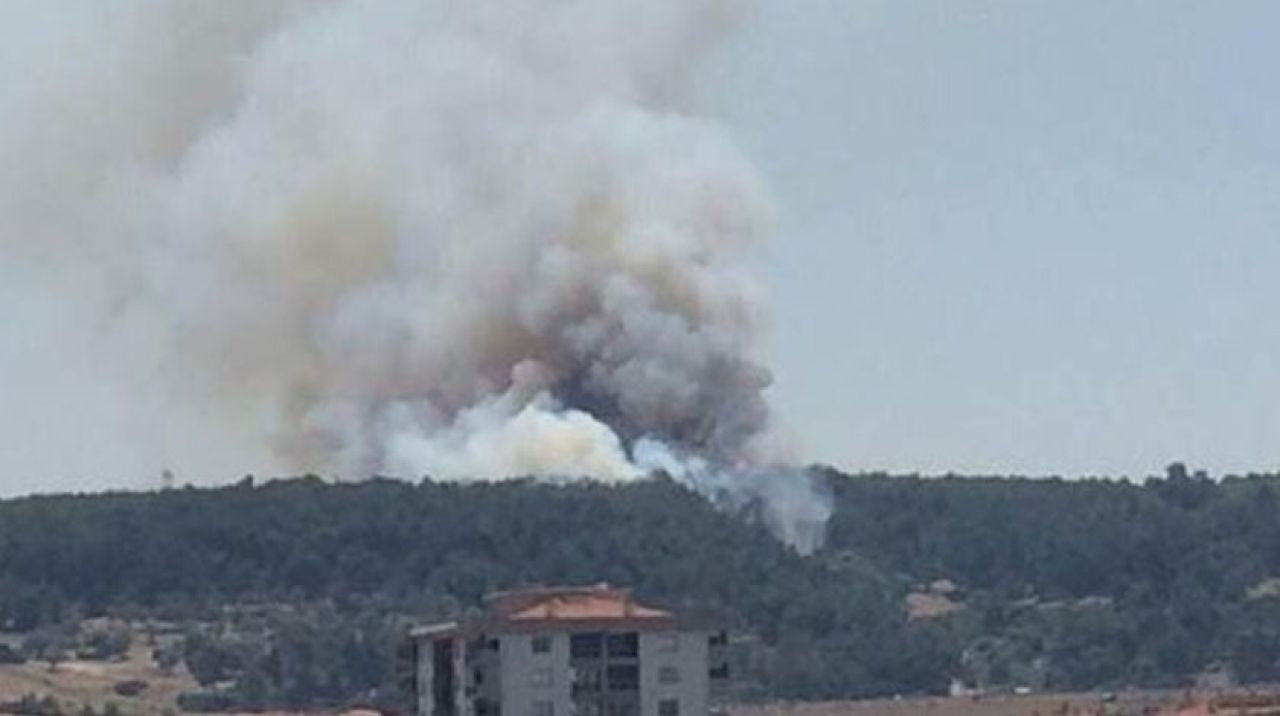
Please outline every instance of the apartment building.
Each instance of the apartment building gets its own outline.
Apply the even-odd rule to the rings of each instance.
[[[417,716],[707,716],[712,695],[728,677],[724,633],[706,621],[637,603],[626,590],[599,586],[544,588],[498,593],[487,598],[483,615],[415,629],[411,634],[414,658]]]

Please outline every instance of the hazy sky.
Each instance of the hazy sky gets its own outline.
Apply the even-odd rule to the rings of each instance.
[[[764,261],[774,298],[773,398],[807,458],[853,470],[1144,475],[1177,458],[1217,472],[1280,468],[1280,424],[1274,407],[1280,391],[1280,331],[1274,279],[1280,266],[1280,92],[1272,75],[1280,68],[1280,2],[761,0],[759,10],[707,79],[712,103],[769,182],[777,205],[777,237]],[[0,269],[0,493],[157,485],[159,466],[150,455],[175,456],[202,452],[223,458],[213,468],[231,478],[253,467],[195,427],[201,418],[151,409],[101,351],[116,338],[47,279]],[[135,439],[154,441],[141,464]]]
[[[1012,471],[1046,474],[1151,473],[1177,457],[1216,471],[1280,467],[1280,380],[1276,277],[1280,264],[1280,95],[1275,74],[1280,68],[1280,2],[1009,2],[782,0],[763,3],[755,24],[734,47],[721,75],[719,105],[773,186],[779,206],[779,235],[768,264],[776,301],[776,400],[813,457],[854,469]]]

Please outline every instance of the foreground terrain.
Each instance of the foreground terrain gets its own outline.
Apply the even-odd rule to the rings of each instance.
[[[1208,716],[1212,714],[1226,714],[1230,716],[1275,716],[1280,713],[1280,693],[1273,688],[1220,692],[1168,691],[1136,691],[1117,694],[1101,693],[1032,694],[1026,695],[987,695],[979,697],[909,698],[844,702],[800,703],[734,707],[731,716]]]
[[[1213,691],[1174,690],[1011,695],[992,694],[945,697],[917,697],[810,703],[784,702],[733,705],[729,716],[1058,716],[1090,715],[1123,716],[1229,714],[1244,716],[1280,713],[1280,691],[1273,688],[1236,689]],[[170,670],[157,667],[150,647],[135,645],[109,661],[75,659],[57,663],[53,668],[42,662],[0,665],[0,703],[11,708],[0,708],[0,712],[32,716],[53,716],[53,712],[34,713],[15,707],[25,696],[28,702],[48,704],[51,700],[65,716],[87,713],[117,713],[123,716],[171,716],[182,711],[178,695],[198,689],[198,682],[182,667]],[[276,716],[302,716],[339,713],[339,708],[279,711]],[[145,683],[140,692],[123,696],[116,690],[121,683]],[[1251,701],[1256,704],[1268,703],[1267,708],[1240,708]]]
[[[0,702],[10,704],[21,701],[24,696],[49,697],[55,700],[68,716],[80,713],[86,706],[100,713],[110,704],[115,704],[124,715],[153,716],[175,712],[178,694],[196,687],[195,681],[183,670],[166,673],[154,666],[147,647],[135,645],[122,659],[109,661],[71,661],[60,663],[52,670],[43,662],[0,665]],[[115,691],[116,684],[145,681],[146,687],[141,693],[131,696],[123,696]]]
[[[1066,716],[1104,714],[1108,716],[1186,715],[1201,716],[1213,713],[1240,714],[1276,714],[1280,709],[1210,709],[1214,694],[1179,691],[1150,692],[1128,692],[1115,695],[1096,693],[901,698],[845,702],[783,703],[760,705],[738,705],[731,708],[729,716]],[[68,716],[73,716],[87,707],[101,713],[109,704],[123,716],[171,716],[179,711],[175,700],[180,692],[195,688],[196,682],[186,673],[165,674],[156,669],[145,649],[133,649],[124,659],[107,664],[92,662],[66,662],[51,671],[44,664],[0,665],[0,703],[13,703],[26,696],[52,697]],[[132,680],[148,682],[146,691],[126,698],[114,692],[113,685]],[[334,711],[279,711],[275,716],[310,716]]]

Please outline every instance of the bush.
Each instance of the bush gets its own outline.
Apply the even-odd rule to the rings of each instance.
[[[0,702],[0,713],[14,714],[18,716],[63,716],[63,712],[59,703],[49,695],[39,696],[33,693],[26,693],[18,701]]]
[[[50,627],[32,632],[25,637],[22,646],[23,653],[29,659],[48,661],[51,670],[60,662],[66,658],[66,654],[72,645],[72,641],[62,630]]]
[[[85,659],[100,660],[108,660],[124,656],[130,647],[133,640],[128,629],[124,627],[115,627],[106,629],[96,630],[87,635],[82,646],[77,650],[78,656]]]
[[[206,713],[226,712],[233,707],[232,701],[226,694],[212,691],[191,691],[179,694],[176,701],[178,708],[185,712]]]
[[[183,643],[183,657],[188,669],[199,685],[207,687],[214,684],[232,679],[242,668],[242,657],[236,644],[230,640],[205,635],[197,632],[187,636]]]
[[[133,697],[137,696],[147,689],[150,685],[145,680],[133,679],[115,683],[112,690],[118,695],[126,697]]]
[[[0,664],[21,664],[27,662],[24,655],[7,644],[0,644]]]
[[[182,662],[182,654],[179,648],[175,646],[169,647],[158,647],[153,650],[151,658],[161,673],[167,675],[172,674],[177,665]]]

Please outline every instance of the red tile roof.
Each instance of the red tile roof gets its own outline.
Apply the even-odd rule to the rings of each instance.
[[[569,628],[575,630],[606,630],[624,628],[629,630],[654,631],[676,628],[709,629],[714,622],[706,615],[679,617],[672,612],[644,605],[635,601],[628,590],[598,584],[584,587],[531,588],[492,594],[486,597],[486,613],[454,621],[419,627],[411,630],[411,637],[432,639],[451,638],[460,634],[475,635],[507,631],[526,632],[560,631]]]
[[[614,588],[602,584],[588,587],[568,587],[526,590],[493,595],[489,600],[491,611],[501,619],[512,622],[555,621],[667,620],[675,618],[671,612],[642,605],[634,601],[628,591]]]

